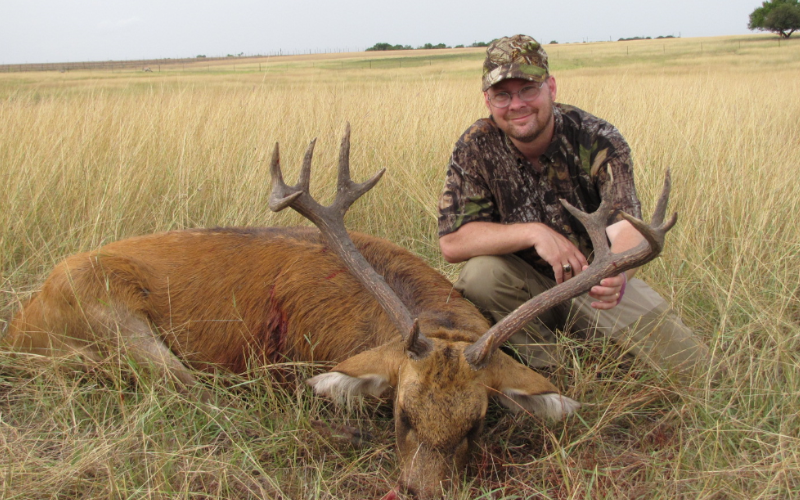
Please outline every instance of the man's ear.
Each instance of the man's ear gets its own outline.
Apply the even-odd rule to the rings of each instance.
[[[526,411],[533,413],[538,416],[559,419],[575,411],[580,407],[580,403],[559,394],[557,388],[550,383],[547,379],[501,352],[496,352],[490,365],[486,369],[491,370],[492,387],[501,394],[498,398],[500,403],[515,412]]]
[[[351,357],[341,363],[328,372],[311,378],[306,381],[314,390],[318,394],[330,397],[339,404],[346,403],[359,396],[370,395],[378,397],[391,387],[396,387],[400,366],[408,360],[400,343],[392,343],[366,351]]]
[[[557,86],[555,77],[551,75],[549,75],[547,79],[548,89],[549,87],[551,95],[551,99],[554,103],[556,101],[557,91]]]

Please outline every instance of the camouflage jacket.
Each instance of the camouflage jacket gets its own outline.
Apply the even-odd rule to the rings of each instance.
[[[582,225],[564,209],[558,199],[564,198],[582,211],[593,212],[599,206],[602,186],[610,180],[609,168],[613,174],[614,211],[609,224],[619,220],[618,210],[641,219],[641,209],[634,184],[630,147],[614,126],[580,109],[557,103],[554,107],[555,128],[553,139],[545,154],[541,156],[539,169],[531,164],[496,125],[491,117],[479,120],[468,129],[457,142],[448,167],[444,189],[439,200],[439,237],[455,231],[468,222],[481,221],[509,224],[525,222],[542,222],[569,238],[590,259],[592,251],[591,240]],[[544,275],[553,277],[552,268],[531,248],[517,253]]]

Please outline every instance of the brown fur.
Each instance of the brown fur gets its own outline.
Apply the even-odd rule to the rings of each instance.
[[[176,231],[139,237],[112,243],[98,250],[69,257],[55,268],[39,292],[12,321],[7,342],[22,349],[46,354],[51,345],[59,345],[62,338],[73,338],[73,344],[87,347],[94,338],[83,309],[104,304],[121,305],[152,324],[172,351],[198,370],[220,365],[236,372],[244,372],[248,358],[254,356],[266,363],[284,360],[341,361],[354,354],[396,338],[398,334],[376,302],[346,270],[338,258],[328,250],[316,229],[292,228],[267,228],[263,229],[216,229]],[[356,233],[351,236],[365,257],[398,293],[414,315],[420,317],[421,327],[432,336],[476,338],[489,327],[485,319],[454,290],[445,278],[408,252],[384,240]]]

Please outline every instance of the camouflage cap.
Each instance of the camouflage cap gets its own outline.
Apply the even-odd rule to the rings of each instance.
[[[548,57],[542,46],[532,37],[524,35],[515,35],[497,39],[488,46],[483,68],[482,88],[484,92],[493,85],[506,79],[517,78],[538,82],[544,81],[549,75]]]

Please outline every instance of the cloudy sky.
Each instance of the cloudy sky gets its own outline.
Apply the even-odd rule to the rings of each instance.
[[[601,41],[616,40],[621,37],[670,35],[688,37],[747,34],[748,14],[761,4],[761,0],[568,0],[501,2],[466,0],[335,0],[0,0],[0,64],[193,57],[199,54],[207,55],[292,53],[314,51],[362,50],[378,42],[418,46],[428,43],[469,44],[515,33],[528,33],[544,43],[554,40],[561,42]]]

